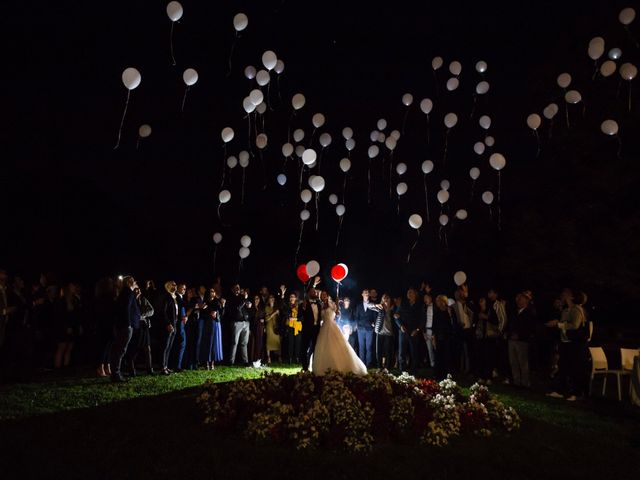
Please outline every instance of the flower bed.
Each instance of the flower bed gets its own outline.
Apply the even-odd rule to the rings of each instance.
[[[293,375],[267,373],[259,380],[242,380],[220,384],[206,382],[197,400],[205,415],[204,422],[219,430],[228,431],[239,430],[249,440],[256,443],[286,443],[300,449],[311,449],[320,447],[344,449],[355,452],[369,451],[375,442],[382,442],[395,439],[416,440],[424,444],[442,446],[461,435],[489,436],[494,432],[511,432],[519,428],[520,420],[515,410],[504,405],[482,385],[472,385],[469,397],[463,395],[459,386],[449,378],[439,383],[431,380],[419,380],[406,374],[396,377],[386,373],[373,373],[362,377],[332,373],[319,378],[306,371]]]

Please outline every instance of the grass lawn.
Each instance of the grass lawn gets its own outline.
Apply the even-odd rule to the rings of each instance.
[[[359,455],[325,451],[302,453],[280,447],[257,447],[236,436],[221,435],[203,425],[194,400],[199,386],[207,377],[221,381],[260,376],[261,370],[219,367],[214,371],[186,372],[173,376],[136,377],[126,384],[111,384],[105,380],[78,376],[49,378],[31,383],[0,387],[0,478],[72,478],[95,479],[143,478],[208,479],[241,478],[245,479],[294,478],[314,479],[359,478],[497,479],[585,478],[614,479],[638,478],[640,471],[640,411],[625,404],[607,400],[586,400],[573,404],[546,398],[541,393],[525,392],[500,386],[491,388],[506,403],[515,407],[522,417],[522,428],[516,434],[485,439],[465,438],[443,449],[409,444],[378,444],[371,455]],[[297,370],[283,367],[275,370],[292,373]]]

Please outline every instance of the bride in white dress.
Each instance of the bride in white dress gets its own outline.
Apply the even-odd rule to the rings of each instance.
[[[322,376],[329,370],[345,373],[353,373],[357,375],[367,375],[367,368],[345,338],[335,320],[337,308],[335,303],[331,299],[326,292],[322,292],[320,297],[322,306],[321,315],[322,322],[311,361],[311,370],[315,375]]]

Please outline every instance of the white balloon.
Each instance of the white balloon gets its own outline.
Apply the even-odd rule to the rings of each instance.
[[[457,286],[461,286],[465,284],[467,280],[467,276],[464,271],[459,271],[454,274],[454,281]]]
[[[408,107],[409,106],[413,103],[413,96],[409,93],[405,93],[402,97],[402,103],[406,106]]]
[[[293,137],[294,141],[299,143],[300,142],[304,139],[305,135],[305,134],[304,130],[300,129],[296,129],[293,133]]]
[[[244,98],[243,103],[243,108],[245,112],[249,114],[253,112],[256,107],[255,105],[248,96]]]
[[[317,275],[320,271],[320,267],[318,262],[314,260],[312,260],[306,264],[306,270],[309,277],[313,277]]]
[[[238,160],[235,156],[231,156],[227,158],[227,164],[228,168],[232,169],[235,168],[238,164]]]
[[[167,14],[171,21],[175,22],[179,20],[183,15],[183,7],[179,2],[175,1],[170,1],[166,8]]]
[[[484,95],[485,94],[490,90],[490,86],[489,82],[485,81],[480,81],[476,86],[476,93],[480,95]]]
[[[399,131],[398,130],[394,130],[388,135],[391,137],[397,142],[400,138],[401,135]]]
[[[444,204],[449,200],[449,196],[450,196],[449,192],[445,190],[440,190],[437,194],[437,199],[439,203],[443,205]]]
[[[568,73],[561,73],[557,78],[557,83],[561,88],[565,89],[571,84],[572,78],[570,74]]]
[[[302,159],[304,164],[308,166],[315,162],[317,158],[317,154],[315,150],[308,148],[310,149],[305,149],[304,153],[302,155]]]
[[[383,132],[379,132],[378,135],[377,141],[380,143],[385,143],[387,137],[386,136]]]
[[[450,63],[449,68],[450,73],[454,75],[459,76],[463,67],[459,61],[454,61]]]
[[[248,17],[243,13],[239,13],[235,15],[233,19],[233,23],[235,30],[239,32],[244,30],[248,25]]]
[[[270,75],[268,71],[264,70],[260,70],[256,75],[256,81],[259,86],[265,86],[269,84],[270,80]]]
[[[329,133],[324,133],[320,135],[319,140],[320,145],[324,148],[328,147],[331,143],[332,142],[332,138]]]
[[[272,51],[268,50],[263,53],[262,58],[262,62],[265,68],[270,71],[271,70],[275,68],[277,62],[277,58],[276,54]]]
[[[301,199],[305,204],[312,200],[312,194],[310,190],[306,189],[305,189],[300,192],[300,197]]]
[[[378,130],[382,131],[386,129],[387,125],[387,123],[386,119],[382,118],[377,121],[377,126]]]
[[[465,220],[468,216],[468,212],[466,210],[462,209],[458,210],[457,210],[455,215],[457,219],[461,220]]]
[[[343,138],[346,140],[348,140],[352,138],[353,136],[353,130],[349,127],[345,127],[342,131]]]
[[[604,77],[608,77],[615,73],[617,66],[615,62],[611,60],[606,60],[608,61],[603,62],[601,66],[600,67],[600,72]]]
[[[444,118],[444,123],[447,128],[452,128],[457,124],[458,118],[456,114],[454,113],[448,113]]]
[[[217,232],[213,234],[213,240],[215,244],[219,244],[222,241],[223,237],[221,233]]]
[[[443,214],[439,216],[439,222],[441,226],[445,226],[448,224],[449,220],[449,219],[448,215],[444,214]]]
[[[493,168],[498,171],[502,170],[506,165],[506,159],[502,154],[498,153],[493,153],[490,157],[489,162],[492,168]]]
[[[336,194],[331,194],[329,197],[329,201],[332,205],[336,205],[338,201],[338,198]]]
[[[396,148],[397,144],[397,142],[393,137],[389,136],[390,137],[386,138],[385,145],[390,151],[392,151]]]
[[[407,192],[408,188],[407,184],[403,182],[399,182],[396,187],[396,191],[399,196],[403,195]]]
[[[198,74],[196,70],[192,68],[187,68],[183,73],[183,79],[184,83],[188,86],[191,86],[195,84],[198,80]]]
[[[593,60],[597,60],[604,54],[605,46],[605,40],[601,37],[594,37],[590,42],[588,48],[588,53],[589,57]]]
[[[282,147],[282,153],[284,157],[289,157],[293,154],[294,148],[292,144],[290,143],[285,143]]]
[[[476,142],[474,145],[474,152],[479,155],[481,155],[484,153],[485,149],[485,144],[482,142]]]
[[[480,73],[484,73],[487,71],[488,67],[487,63],[484,61],[478,61],[475,66],[477,72]]]
[[[282,74],[285,68],[285,65],[283,61],[279,59],[277,61],[274,69],[277,75],[278,73],[278,75]]]
[[[263,149],[267,146],[268,140],[268,138],[266,134],[262,133],[256,137],[256,145],[259,149]]]
[[[580,102],[582,98],[580,93],[576,90],[571,90],[565,93],[565,100],[567,103],[576,104]]]
[[[485,204],[490,205],[493,203],[494,197],[493,193],[489,191],[485,191],[482,195],[482,199]]]
[[[617,122],[613,120],[609,119],[602,122],[601,126],[601,130],[604,134],[612,136],[612,135],[616,135],[618,133],[619,129]]]
[[[233,129],[229,127],[225,127],[221,132],[221,136],[224,143],[227,143],[231,141],[234,137],[234,131]]]
[[[129,67],[124,70],[122,74],[122,81],[124,85],[128,90],[132,90],[138,87],[141,82],[141,74],[137,69],[133,67]]]
[[[470,177],[474,180],[476,180],[479,178],[480,174],[480,169],[476,167],[474,167],[470,169],[469,173]]]
[[[495,140],[493,136],[489,136],[485,137],[485,145],[489,147],[493,147],[495,144]]]
[[[312,119],[312,123],[314,127],[315,128],[319,128],[323,126],[325,122],[325,116],[321,113],[317,113],[313,115]]]
[[[306,221],[310,218],[310,214],[309,210],[305,209],[303,209],[300,213],[300,218],[303,222]]]
[[[421,109],[423,113],[428,115],[432,110],[433,108],[433,104],[432,100],[428,98],[424,98],[420,103],[420,109]]]
[[[239,163],[242,168],[246,168],[249,164],[249,160],[250,156],[248,152],[243,150],[239,153],[238,158],[239,156]]]
[[[546,118],[550,120],[554,118],[557,113],[558,113],[559,109],[558,105],[554,103],[551,103],[543,110],[543,114]]]
[[[139,136],[142,138],[146,138],[150,136],[152,131],[152,130],[151,126],[147,124],[144,124],[139,127]]]
[[[287,180],[287,178],[285,174],[279,174],[277,177],[277,181],[280,186],[284,186],[286,184]]]
[[[239,255],[241,259],[245,259],[250,255],[250,251],[249,248],[245,247],[241,247],[239,250]]]
[[[264,95],[260,89],[254,89],[249,93],[249,98],[251,102],[254,106],[256,106],[262,103],[264,99]]]
[[[256,70],[257,69],[253,66],[250,65],[246,67],[244,71],[245,77],[250,80],[254,79],[257,73]]]
[[[262,115],[266,112],[267,106],[265,102],[263,100],[263,102],[256,106],[256,112],[261,115]]]
[[[614,47],[616,48],[613,48],[609,51],[608,56],[611,60],[617,60],[621,58],[622,54],[622,50],[620,48]]]
[[[380,132],[377,130],[372,130],[370,134],[370,141],[372,142],[376,142],[378,139],[381,132]]]
[[[355,147],[356,143],[354,139],[352,138],[351,138],[347,140],[346,139],[345,146],[348,151],[352,151]]]
[[[368,152],[368,157],[371,159],[375,158],[379,153],[379,150],[378,146],[374,145],[373,145],[369,147]]]
[[[294,110],[298,110],[304,107],[306,100],[303,94],[299,93],[295,94],[292,98],[292,107],[293,105]]]
[[[340,160],[339,166],[341,170],[345,173],[349,171],[351,167],[351,162],[348,158],[344,158]]]
[[[407,170],[407,166],[405,163],[399,162],[396,167],[396,171],[400,176],[405,174]]]
[[[413,214],[409,217],[408,221],[410,226],[414,229],[418,229],[421,227],[423,222],[422,217],[418,214]]]
[[[250,236],[246,235],[243,235],[240,240],[241,245],[244,247],[248,248],[251,244],[252,241]]]
[[[457,89],[460,83],[458,79],[459,78],[453,77],[447,80],[446,87],[448,91],[453,91]]]
[[[325,181],[323,177],[321,176],[314,176],[312,180],[311,185],[312,189],[317,193],[318,193],[324,190],[325,186]]]
[[[302,158],[302,156],[304,153],[305,149],[303,145],[297,145],[295,148],[295,153],[298,158]]]
[[[623,25],[627,26],[633,22],[635,18],[636,14],[635,10],[631,7],[627,7],[620,11],[619,16],[619,20]]]
[[[437,70],[441,68],[443,65],[443,61],[442,57],[438,56],[437,56],[432,59],[432,68],[433,70]]]
[[[430,160],[426,160],[422,162],[421,167],[423,174],[428,174],[433,171],[434,167],[434,163]]]
[[[637,70],[636,66],[630,63],[624,63],[620,68],[619,72],[620,72],[621,77],[625,80],[630,81],[634,79],[637,75]]]
[[[541,123],[541,118],[538,114],[534,113],[532,113],[527,117],[526,122],[529,128],[530,128],[535,131],[540,127]]]
[[[224,204],[230,201],[231,197],[231,192],[230,194],[229,190],[222,190],[219,194],[219,200],[221,204]]]
[[[487,115],[482,115],[479,120],[479,124],[483,129],[488,130],[490,127],[492,122],[491,118]]]
[[[449,180],[445,179],[444,179],[440,182],[440,186],[442,190],[448,191],[450,188],[450,184]]]
[[[343,216],[346,210],[345,206],[341,204],[336,206],[336,214],[339,216]]]

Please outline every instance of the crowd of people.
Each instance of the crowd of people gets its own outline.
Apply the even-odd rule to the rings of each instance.
[[[322,308],[336,308],[336,321],[344,336],[367,367],[414,372],[430,367],[438,380],[449,374],[467,374],[486,384],[499,381],[526,388],[531,386],[531,366],[553,378],[550,395],[572,400],[586,393],[589,371],[588,343],[593,329],[585,308],[586,294],[565,288],[546,315],[538,315],[532,291],[520,291],[512,302],[503,299],[495,288],[471,299],[468,285],[460,285],[451,297],[433,292],[427,281],[401,295],[381,294],[374,288],[363,289],[357,299],[346,296],[331,301],[329,292],[319,290],[320,278],[311,279],[306,291],[300,293],[281,285],[275,293],[263,286],[254,294],[236,284],[224,296],[220,278],[209,288],[168,281],[159,290],[150,279],[141,288],[133,277],[103,278],[96,284],[94,295],[89,295],[75,282],[59,285],[45,274],[29,290],[21,278],[0,270],[0,360],[3,372],[26,368],[61,369],[72,364],[94,362],[97,374],[121,383],[143,369],[147,372],[167,375],[200,368],[212,370],[219,364],[259,367],[274,362],[308,367],[308,352],[303,351],[303,315],[311,297]]]

